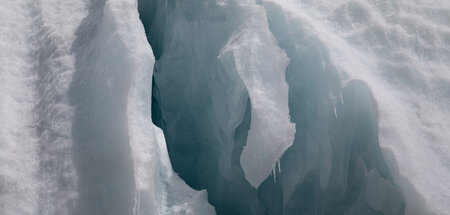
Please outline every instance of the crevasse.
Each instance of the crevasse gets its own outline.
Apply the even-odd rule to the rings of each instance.
[[[71,1],[49,0],[21,1],[5,0],[0,6],[0,161],[0,214],[119,214],[247,214],[449,214],[449,175],[449,104],[450,6],[447,1],[360,0],[330,1],[276,0],[129,0]]]

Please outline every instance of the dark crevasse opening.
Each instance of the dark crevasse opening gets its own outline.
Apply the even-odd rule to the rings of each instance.
[[[244,85],[231,65],[226,65],[217,58],[236,26],[240,24],[244,12],[237,3],[229,4],[227,9],[219,8],[215,1],[189,1],[139,0],[138,10],[156,59],[153,78],[152,113],[153,122],[163,130],[171,163],[174,170],[188,185],[197,190],[206,189],[208,193],[208,200],[215,207],[217,214],[262,214],[256,191],[245,178],[240,162],[240,158],[245,142],[250,123],[250,100]]]
[[[138,5],[140,16],[145,28],[148,40],[153,49],[156,60],[153,79],[152,112],[153,122],[163,129],[171,162],[174,169],[187,184],[196,189],[207,189],[210,203],[215,207],[217,214],[386,214],[404,214],[405,203],[402,190],[397,186],[387,166],[379,145],[377,105],[369,88],[363,81],[353,80],[341,89],[339,75],[330,60],[326,49],[318,39],[284,17],[282,10],[274,6],[264,5],[267,12],[270,30],[290,60],[286,73],[286,81],[289,86],[289,105],[291,120],[297,124],[294,143],[281,157],[279,170],[265,180],[256,191],[245,178],[239,159],[246,141],[251,119],[251,102],[245,87],[232,66],[219,61],[217,57],[246,12],[232,2],[220,7],[213,1],[139,0]],[[300,28],[295,31],[289,30],[292,25]]]
[[[160,128],[164,128],[163,127],[162,111],[159,102],[161,100],[160,95],[159,89],[155,82],[155,78],[153,75],[152,80],[152,96],[151,100],[152,104],[151,109],[152,122],[157,126]],[[156,73],[156,71],[154,68],[154,72]]]

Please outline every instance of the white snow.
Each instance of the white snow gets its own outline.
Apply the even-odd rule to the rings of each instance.
[[[33,127],[34,121],[32,114],[33,108],[37,98],[34,90],[37,77],[31,70],[31,61],[29,41],[30,29],[32,21],[28,8],[31,2],[27,1],[17,2],[13,0],[2,1],[0,9],[0,115],[1,121],[0,130],[0,214],[22,214],[27,215],[36,213],[37,197],[37,181],[38,159],[37,151],[38,149],[36,132]]]

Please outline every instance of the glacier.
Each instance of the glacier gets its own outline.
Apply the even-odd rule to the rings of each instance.
[[[11,215],[109,214],[156,215],[218,215],[345,214],[450,214],[450,188],[450,49],[450,2],[443,0],[428,1],[378,0],[309,1],[305,0],[72,0],[4,0],[0,6],[0,118],[3,122],[0,126],[0,214]]]

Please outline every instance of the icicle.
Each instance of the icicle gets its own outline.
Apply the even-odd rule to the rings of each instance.
[[[326,67],[324,59],[321,51],[319,51],[320,56],[322,65],[322,70],[324,71]]]
[[[276,182],[276,168],[274,167],[272,171],[273,173],[274,179],[275,184]]]
[[[334,113],[336,120],[337,118],[337,116],[336,105],[334,105]]]
[[[282,173],[281,172],[280,162],[278,160],[277,163],[273,166],[272,173],[272,174],[274,178],[274,182],[276,183],[276,176],[277,170],[276,172],[277,168],[278,165],[278,173]]]
[[[281,172],[280,161],[276,162],[278,163],[278,168],[280,174]]]

